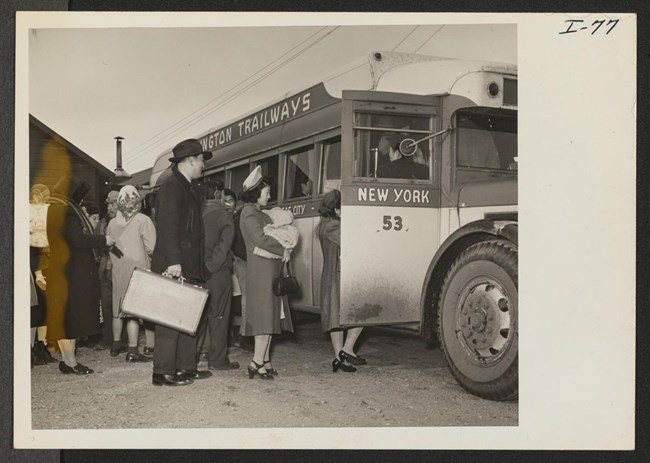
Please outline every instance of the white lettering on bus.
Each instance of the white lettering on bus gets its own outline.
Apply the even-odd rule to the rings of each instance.
[[[275,123],[278,122],[279,118],[280,109],[279,107],[275,107],[271,109],[271,123]]]
[[[289,211],[295,216],[298,216],[303,214],[305,210],[306,206],[305,204],[299,204],[301,205],[287,206],[281,207],[282,210]]]
[[[398,202],[401,198],[405,203],[412,203],[429,204],[429,190],[420,190],[398,189],[393,189],[394,195],[394,202]]]
[[[282,106],[282,108],[280,120],[283,120],[290,117],[289,108],[288,104],[285,102]]]
[[[360,202],[364,201],[377,202],[377,201],[384,202],[388,199],[389,191],[387,188],[359,188],[358,193],[358,201]]]
[[[303,214],[305,209],[305,205],[303,203],[302,205],[298,205],[293,207],[293,211],[294,216],[297,215],[301,215]]]
[[[210,134],[207,138],[202,140],[202,146],[204,150],[209,150],[213,149],[218,146],[230,142],[232,139],[232,127],[227,127],[226,129]]]
[[[308,111],[311,109],[310,91],[301,96],[299,95],[289,100],[266,109],[237,123],[236,124],[239,130],[238,137],[240,137],[251,134],[259,130],[291,118]],[[218,132],[208,136],[208,139],[203,142],[204,149],[213,148],[222,143],[221,141],[213,140],[218,135],[220,138],[222,133]],[[224,143],[232,141],[232,125],[223,131],[228,131],[227,138]]]

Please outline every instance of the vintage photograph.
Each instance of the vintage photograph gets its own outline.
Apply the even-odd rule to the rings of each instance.
[[[520,384],[519,249],[519,88],[536,84],[519,78],[520,25],[513,19],[462,21],[424,15],[421,21],[372,21],[360,14],[357,21],[321,21],[316,14],[290,24],[259,23],[243,15],[189,24],[152,22],[150,28],[112,20],[103,27],[29,25],[24,58],[28,76],[25,119],[28,181],[16,185],[16,195],[28,196],[23,218],[28,219],[30,280],[22,290],[32,309],[15,324],[23,337],[16,337],[29,412],[18,419],[38,435],[38,431],[143,430],[143,441],[127,441],[127,446],[148,446],[159,429],[318,429],[417,428],[517,429],[521,423],[519,400],[536,400]],[[338,448],[325,437],[319,447]]]

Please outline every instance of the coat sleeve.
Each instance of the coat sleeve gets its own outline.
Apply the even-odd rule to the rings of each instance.
[[[154,249],[156,242],[156,233],[155,226],[152,220],[147,216],[143,215],[144,219],[142,220],[140,232],[142,237],[145,249],[148,255],[151,255]]]
[[[205,264],[207,268],[211,273],[215,273],[221,270],[224,266],[230,262],[230,252],[234,238],[234,226],[232,218],[226,213],[220,214],[217,210],[206,213],[204,226],[205,234],[204,246],[205,250]]]
[[[64,230],[64,237],[69,244],[77,248],[89,249],[106,247],[106,239],[104,235],[92,235],[84,233],[80,220],[76,215],[74,211],[68,211],[65,219]]]
[[[244,229],[252,241],[254,245],[271,253],[279,255],[283,255],[284,251],[284,247],[275,239],[265,234],[263,229],[264,225],[259,218],[252,214],[243,211],[240,220],[240,227],[244,233]]]
[[[160,189],[158,195],[156,216],[159,233],[156,239],[159,243],[161,251],[165,257],[164,260],[168,266],[178,264],[183,264],[181,248],[181,231],[183,215],[182,206],[184,193],[178,184],[174,182],[166,182]]]
[[[330,241],[340,247],[340,221],[336,220],[328,220],[323,224],[324,230],[323,228],[324,238]]]

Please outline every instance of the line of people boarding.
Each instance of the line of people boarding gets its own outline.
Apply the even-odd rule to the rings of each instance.
[[[208,289],[210,293],[196,337],[165,326],[145,324],[146,339],[145,354],[153,353],[152,384],[176,386],[192,384],[194,380],[209,378],[214,370],[237,370],[239,364],[228,359],[228,339],[243,340],[250,336],[254,341],[252,358],[247,367],[248,378],[271,380],[279,374],[271,360],[271,343],[274,335],[294,330],[287,296],[274,295],[273,281],[282,275],[283,266],[288,263],[297,238],[292,236],[290,224],[275,225],[266,207],[270,199],[270,180],[262,176],[261,167],[257,166],[243,182],[239,206],[235,209],[235,194],[218,181],[207,182],[203,190],[197,188],[195,180],[201,177],[204,163],[213,155],[192,138],[175,145],[171,159],[173,173],[161,186],[152,204],[149,193],[149,216],[141,212],[142,199],[134,187],[127,186],[107,197],[109,216],[93,227],[88,213],[81,208],[89,186],[73,177],[64,178],[48,202],[46,226],[50,260],[45,268],[40,260],[32,269],[33,282],[44,281],[46,333],[42,340],[56,341],[62,358],[58,365],[63,374],[88,375],[94,371],[76,360],[75,340],[91,338],[99,333],[105,347],[107,333],[112,334],[111,357],[126,351],[127,362],[148,362],[152,358],[138,351],[138,336],[141,321],[123,316],[121,305],[132,270],[137,266],[185,280]],[[321,290],[321,319],[323,331],[330,333],[334,354],[332,371],[352,372],[367,361],[355,353],[354,346],[363,328],[342,328],[339,324],[340,273],[340,191],[332,190],[324,196],[320,209],[321,221],[317,230],[324,256]],[[110,275],[112,301],[108,306],[106,274]],[[198,362],[207,359],[208,370],[198,370]],[[121,344],[124,324],[129,346]],[[233,320],[240,333],[232,332]],[[111,330],[106,329],[109,315]]]

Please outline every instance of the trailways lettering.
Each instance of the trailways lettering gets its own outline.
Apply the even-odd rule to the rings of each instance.
[[[217,131],[211,133],[201,138],[203,149],[212,150],[220,146],[227,144],[265,128],[276,125],[303,114],[307,112],[312,108],[311,99],[311,92],[304,93],[287,99]]]
[[[430,204],[429,190],[394,188],[362,187],[358,189],[357,200],[360,202],[391,202],[395,203],[400,202],[426,204]]]

